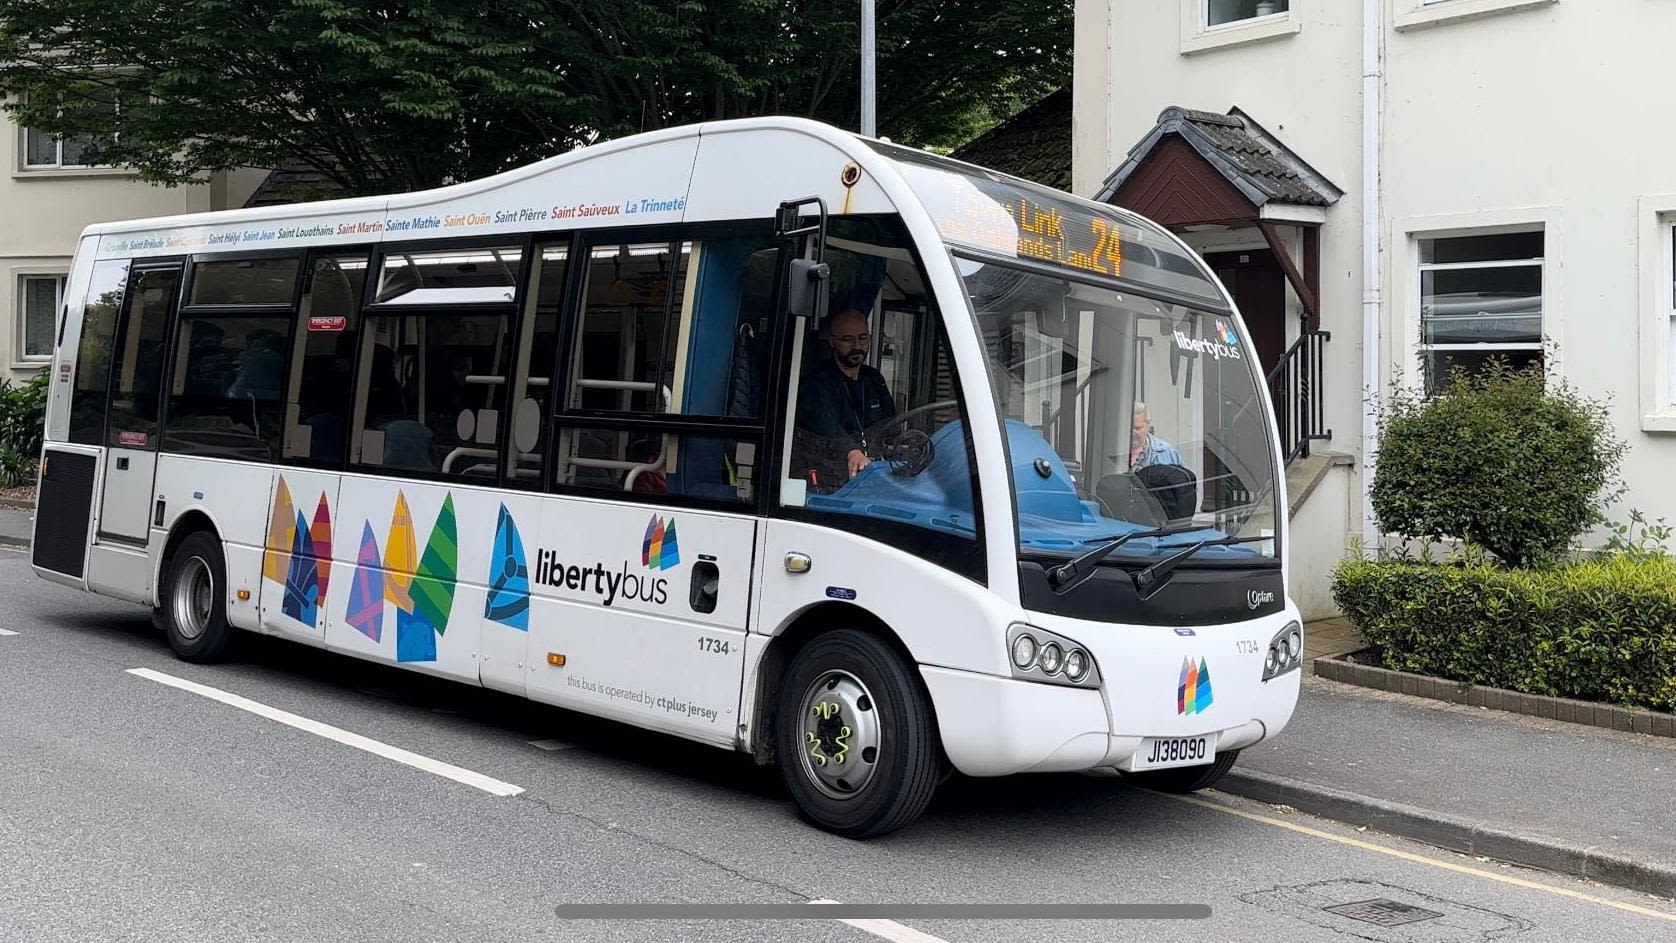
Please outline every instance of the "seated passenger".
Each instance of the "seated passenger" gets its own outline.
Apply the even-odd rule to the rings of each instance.
[[[1182,459],[1177,449],[1171,444],[1153,433],[1147,407],[1144,402],[1136,401],[1133,410],[1131,445],[1129,457],[1129,468],[1136,471],[1152,465],[1182,465]]]

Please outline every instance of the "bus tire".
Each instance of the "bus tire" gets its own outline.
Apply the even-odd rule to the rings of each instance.
[[[169,559],[161,607],[166,615],[165,633],[171,647],[179,658],[193,663],[207,663],[222,660],[231,654],[238,632],[226,621],[225,568],[221,544],[213,534],[199,530],[184,538]]]
[[[1125,779],[1145,788],[1167,793],[1182,794],[1194,792],[1212,787],[1224,777],[1234,766],[1240,751],[1234,750],[1218,755],[1214,763],[1203,765],[1125,773]]]
[[[945,763],[929,698],[912,668],[886,643],[864,632],[846,629],[824,634],[799,651],[788,668],[777,707],[776,738],[781,771],[799,813],[808,823],[851,839],[883,835],[907,825],[925,810],[943,776]]]

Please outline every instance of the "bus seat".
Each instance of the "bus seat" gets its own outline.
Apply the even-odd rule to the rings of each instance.
[[[1148,527],[1162,526],[1168,519],[1161,504],[1134,474],[1123,473],[1103,476],[1096,485],[1095,494],[1106,517]]]
[[[437,470],[431,450],[433,434],[429,428],[415,420],[399,419],[383,425],[384,441],[383,467],[430,471]]]

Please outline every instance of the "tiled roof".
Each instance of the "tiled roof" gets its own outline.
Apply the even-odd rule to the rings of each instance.
[[[270,171],[268,175],[245,202],[244,207],[257,207],[332,199],[346,196],[342,189],[317,171],[301,167],[289,167]]]
[[[1172,106],[1163,110],[1155,127],[1130,151],[1125,162],[1108,177],[1096,199],[1108,201],[1167,135],[1177,134],[1259,207],[1269,203],[1314,206],[1332,206],[1344,193],[1237,107],[1225,115]]]
[[[1069,191],[1071,187],[1072,141],[1072,91],[1068,86],[1052,93],[949,154],[953,158],[1029,180],[1060,190]]]

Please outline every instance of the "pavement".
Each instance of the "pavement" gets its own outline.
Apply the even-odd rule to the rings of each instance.
[[[1305,663],[1313,674],[1313,663],[1317,658],[1333,657],[1362,649],[1366,644],[1360,632],[1343,616],[1308,622],[1305,627]]]
[[[746,757],[277,640],[256,640],[237,662],[203,667],[176,661],[142,609],[34,580],[23,553],[0,551],[0,849],[0,941],[143,940],[791,940],[916,943],[1142,940],[1439,943],[1516,939],[1522,943],[1654,940],[1676,931],[1676,903],[1571,878],[1460,857],[1416,843],[1211,791],[1188,800],[1153,794],[1111,777],[1058,775],[948,781],[919,823],[868,843],[838,839],[799,822],[774,771],[756,767]],[[801,904],[816,899],[885,904],[1204,904],[1207,918],[1175,921],[972,919],[833,920],[812,911],[807,920],[562,920],[554,909],[567,904]],[[523,789],[502,797],[367,745],[394,747]],[[252,711],[252,703],[369,739],[351,745]],[[1305,732],[1338,702],[1318,700],[1313,686],[1297,721]],[[1403,905],[1400,927],[1367,922],[1375,900]],[[233,703],[158,681],[165,676],[248,700]]]
[[[0,545],[28,547],[32,539],[34,511],[11,503],[0,503]]]
[[[1637,735],[1363,689],[1308,677],[1293,721],[1283,735],[1246,751],[1222,789],[1267,802],[1280,803],[1449,848],[1578,875],[1667,896],[1676,896],[1676,805],[1669,787],[1676,770],[1676,740]]]

